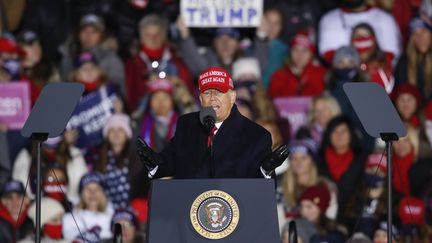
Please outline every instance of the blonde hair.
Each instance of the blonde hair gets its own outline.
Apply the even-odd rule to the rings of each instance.
[[[257,81],[256,84],[256,90],[254,95],[252,99],[253,107],[253,111],[255,115],[256,120],[273,120],[273,121],[277,119],[277,112],[275,107],[273,103],[268,97],[265,89],[262,85],[261,82]]]
[[[407,70],[408,82],[413,85],[417,86],[417,66],[418,58],[422,55],[415,46],[413,35],[411,35],[408,43],[406,53],[408,62],[407,65]],[[432,77],[432,40],[431,42],[428,51],[424,56],[424,65],[423,70],[425,83],[424,86],[425,91],[428,93],[432,91],[432,81],[431,83]]]
[[[105,212],[107,207],[108,201],[107,197],[102,187],[102,197],[101,201],[98,206],[97,211],[100,212]],[[83,199],[82,192],[81,193],[80,200],[77,206],[79,208],[84,210],[88,209],[88,206]]]
[[[297,206],[297,199],[299,192],[299,186],[296,180],[296,176],[293,171],[292,167],[289,167],[288,169],[283,176],[282,181],[282,187],[284,198],[286,203],[289,207],[293,207]],[[318,183],[319,176],[318,178],[318,171],[316,166],[314,163],[313,159],[311,159],[311,167],[309,171],[309,180],[306,186],[310,186],[315,185]]]
[[[327,104],[331,112],[332,118],[337,116],[341,114],[341,109],[338,102],[337,101],[333,96],[328,93],[324,93],[320,95],[313,98],[310,107],[308,115],[308,122],[309,126],[313,126],[313,121],[315,110],[315,106],[318,101],[322,101]]]

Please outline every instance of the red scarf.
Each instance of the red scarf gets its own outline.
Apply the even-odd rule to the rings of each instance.
[[[166,47],[165,43],[161,48],[155,49],[151,49],[145,46],[142,46],[141,51],[145,54],[152,60],[158,60],[162,58],[164,51]]]
[[[91,92],[95,91],[99,88],[101,84],[100,80],[89,81],[85,81],[79,80],[79,82],[83,84],[85,87],[85,91],[87,92]]]
[[[403,157],[402,158],[396,155],[394,156],[393,163],[394,163],[393,170],[393,187],[399,192],[407,193],[405,194],[408,195],[410,194],[410,188],[408,174],[410,168],[414,161],[414,149],[412,149],[412,151],[408,154]]]
[[[420,126],[420,122],[419,118],[415,115],[413,115],[408,121],[409,124],[414,128],[419,128]]]
[[[325,150],[325,158],[328,169],[330,174],[335,181],[338,182],[342,176],[346,171],[352,162],[354,157],[352,149],[349,149],[346,153],[342,154],[337,154],[335,150],[330,146]]]
[[[16,242],[16,239],[15,239],[17,228],[21,227],[21,225],[23,225],[27,218],[27,211],[28,211],[26,207],[23,207],[20,216],[17,221],[14,220],[5,206],[1,203],[0,204],[0,218],[4,219],[6,221],[12,226],[13,230],[13,242]]]

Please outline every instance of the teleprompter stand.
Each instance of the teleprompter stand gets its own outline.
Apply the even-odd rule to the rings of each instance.
[[[40,159],[41,155],[41,144],[49,138],[56,137],[60,135],[63,131],[80,98],[84,91],[84,87],[82,84],[74,83],[51,83],[44,87],[29,116],[21,132],[22,136],[29,138],[37,143],[37,175],[36,208],[36,242],[39,243],[41,239],[40,234],[41,224],[40,226],[41,212],[41,163]]]
[[[355,112],[368,135],[377,138],[381,138],[386,143],[387,165],[387,205],[388,209],[387,216],[387,242],[392,243],[392,169],[392,142],[398,140],[398,138],[406,136],[407,131],[389,97],[382,86],[372,82],[368,82],[366,83],[348,83],[344,84],[343,88]]]

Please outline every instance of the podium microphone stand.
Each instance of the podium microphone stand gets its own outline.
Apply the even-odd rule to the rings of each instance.
[[[29,138],[37,143],[37,152],[36,203],[36,215],[35,219],[36,231],[36,238],[35,242],[39,243],[41,239],[40,233],[41,225],[41,157],[41,144],[49,138],[58,137],[64,130],[71,115],[79,101],[80,98],[84,91],[84,85],[77,83],[51,83],[44,87],[21,131],[22,136]]]
[[[390,243],[392,242],[392,186],[392,142],[398,140],[399,137],[404,137],[407,133],[406,129],[399,116],[389,97],[382,86],[372,82],[365,82],[363,83],[347,83],[343,85],[343,89],[361,123],[367,134],[373,137],[382,139],[386,143],[387,165],[387,205],[388,209],[387,216],[387,242]]]

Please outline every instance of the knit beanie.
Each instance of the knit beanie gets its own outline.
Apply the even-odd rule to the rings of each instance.
[[[308,188],[304,190],[300,197],[300,202],[302,201],[309,200],[317,206],[320,210],[321,214],[324,214],[328,208],[330,203],[330,194],[326,186],[324,185],[315,185],[317,186],[308,187]]]
[[[360,66],[360,57],[357,51],[354,47],[350,46],[343,46],[336,50],[336,51],[333,58],[333,66],[341,60],[344,59],[348,59],[352,61],[356,67]]]
[[[128,139],[132,139],[132,130],[130,124],[130,120],[129,116],[119,113],[115,113],[117,114],[112,115],[107,121],[103,129],[103,138],[107,138],[109,130],[114,127],[121,127],[127,135]]]

